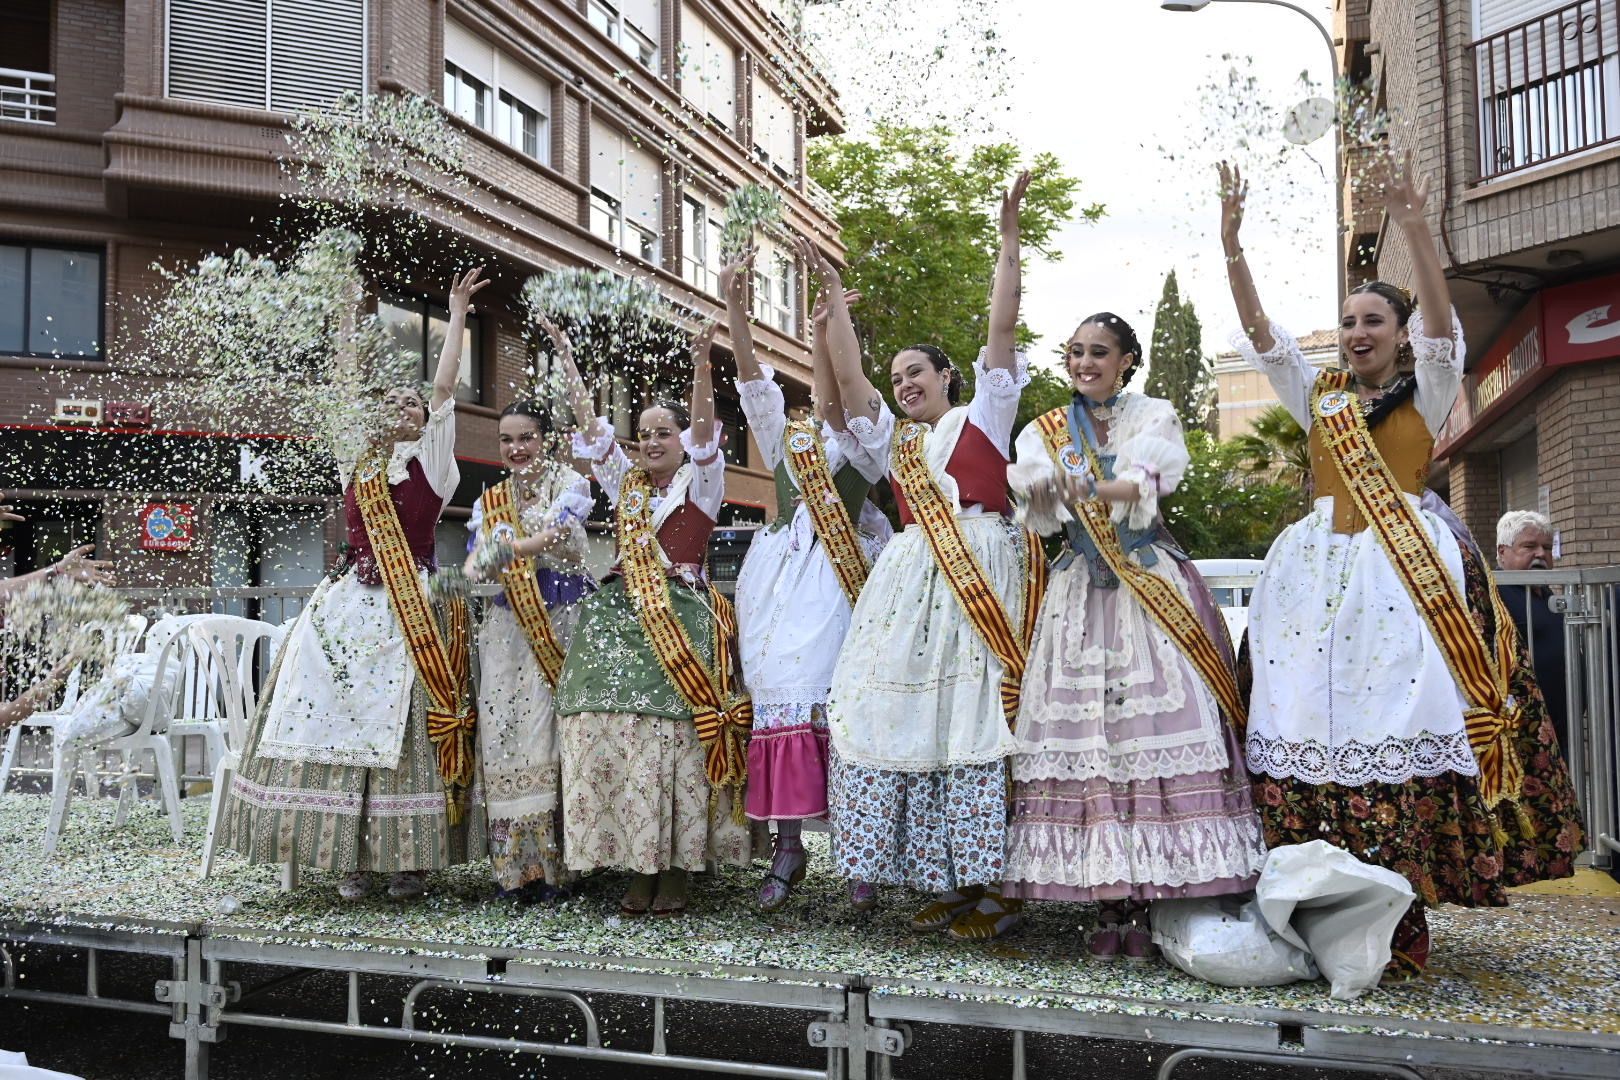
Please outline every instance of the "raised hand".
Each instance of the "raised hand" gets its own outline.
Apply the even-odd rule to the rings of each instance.
[[[719,289],[721,297],[729,304],[742,304],[745,299],[747,279],[752,272],[758,248],[751,246],[726,263],[719,272]]]
[[[811,317],[812,324],[818,332],[825,326],[830,309],[830,292],[823,290],[817,294],[817,298],[812,308]],[[846,306],[852,306],[861,300],[863,294],[857,290],[843,290],[843,295]]]
[[[537,326],[546,334],[558,356],[571,355],[571,343],[566,333],[546,316],[538,315],[535,320]]]
[[[1029,188],[1032,178],[1031,171],[1025,170],[1018,175],[1009,189],[1002,195],[999,224],[1000,233],[1003,238],[1017,236],[1019,227],[1019,213],[1022,202]]]
[[[1237,166],[1223,161],[1219,163],[1221,211],[1221,238],[1224,247],[1230,255],[1239,248],[1239,235],[1248,189]]]
[[[716,321],[708,321],[693,338],[690,347],[694,369],[705,371],[710,369],[712,349],[718,326]]]
[[[89,557],[95,546],[87,544],[76,548],[66,554],[53,567],[54,573],[82,583],[110,586],[114,583],[113,572],[113,565],[110,561],[96,560]]]
[[[1393,223],[1404,225],[1424,221],[1423,211],[1430,191],[1427,178],[1416,178],[1411,150],[1407,150],[1398,165],[1392,153],[1384,158],[1381,170],[1386,212]]]
[[[473,312],[472,297],[490,283],[490,279],[481,279],[482,267],[469,270],[460,275],[453,276],[449,297],[449,309],[452,316],[458,314],[465,315]]]
[[[27,519],[16,513],[12,505],[8,504],[0,504],[0,521],[17,522],[23,522]]]

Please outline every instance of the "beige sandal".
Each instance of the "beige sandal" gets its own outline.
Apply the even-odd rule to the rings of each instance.
[[[911,920],[911,928],[918,932],[936,932],[945,930],[961,915],[973,909],[984,894],[984,886],[970,886],[957,890],[948,891],[919,911]]]

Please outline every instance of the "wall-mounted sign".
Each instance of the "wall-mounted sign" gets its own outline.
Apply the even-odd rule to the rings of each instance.
[[[52,420],[58,423],[81,424],[93,425],[102,422],[102,401],[95,399],[56,398]]]
[[[152,551],[188,551],[192,548],[195,520],[193,503],[150,503],[140,513],[141,549]]]
[[[1620,357],[1620,274],[1614,274],[1548,290],[1543,295],[1548,365],[1557,366]]]

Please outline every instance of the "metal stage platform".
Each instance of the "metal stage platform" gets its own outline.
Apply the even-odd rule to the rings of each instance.
[[[211,1047],[236,1027],[254,1026],[592,1060],[654,1074],[654,1067],[795,1080],[905,1076],[907,1051],[940,1026],[1013,1032],[1004,1075],[1023,1080],[1028,1037],[1079,1036],[1162,1046],[1161,1078],[1199,1054],[1407,1076],[1441,1066],[1493,1073],[1609,1080],[1620,1075],[1620,901],[1606,876],[1522,892],[1508,910],[1442,909],[1431,917],[1435,941],[1433,971],[1417,984],[1377,990],[1354,1002],[1332,1002],[1324,982],[1238,991],[1202,983],[1161,964],[1097,963],[1086,958],[1077,929],[1089,915],[1085,905],[1033,904],[1025,928],[1004,942],[975,947],[913,934],[904,924],[916,897],[888,889],[876,914],[853,915],[815,837],[811,875],[782,914],[764,917],[751,908],[758,872],[727,871],[694,879],[692,910],[681,920],[625,919],[615,911],[622,880],[610,874],[585,879],[573,900],[557,907],[517,909],[495,901],[481,864],[433,875],[431,896],[414,904],[338,902],[330,875],[308,873],[297,892],[279,892],[277,869],[223,855],[212,878],[197,877],[204,800],[187,801],[187,845],[173,846],[161,815],[143,805],[124,829],[113,829],[110,800],[78,801],[55,859],[40,856],[47,800],[35,795],[0,795],[0,993],[12,999],[150,1013],[153,1036],[184,1040],[186,1080],[205,1080]],[[713,1009],[763,1009],[794,1017],[802,1044],[741,1046],[738,1053],[697,1056],[669,1051],[667,1007],[677,1016],[692,1002]],[[541,1009],[550,1027],[518,1037],[454,1023],[458,1009],[441,1005],[503,997]],[[100,967],[108,954],[135,954],[166,968],[148,997],[107,993]],[[286,1004],[301,980],[335,975],[347,982],[347,1006],[319,1016]],[[615,1004],[630,1005],[647,1028],[623,1039],[600,1020]],[[60,978],[71,961],[75,985]]]

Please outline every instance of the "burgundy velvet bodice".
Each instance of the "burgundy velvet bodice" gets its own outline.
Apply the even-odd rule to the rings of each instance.
[[[958,484],[960,506],[965,507],[978,504],[988,511],[1010,517],[1012,511],[1007,488],[1008,460],[978,427],[970,422],[964,424],[956,445],[946,465],[946,471]],[[897,502],[902,527],[914,524],[914,519],[897,478],[891,474],[891,483]]]
[[[413,457],[407,464],[408,478],[404,481],[389,488],[406,538],[418,567],[432,571],[437,569],[435,550],[435,529],[443,509],[444,500],[431,486],[419,461]],[[352,563],[360,581],[367,585],[381,585],[381,578],[359,509],[354,485],[351,481],[344,494],[344,509],[348,543],[351,550]]]

